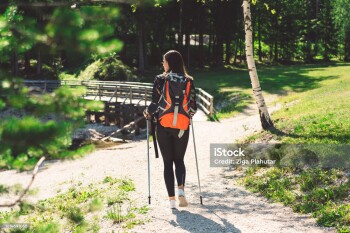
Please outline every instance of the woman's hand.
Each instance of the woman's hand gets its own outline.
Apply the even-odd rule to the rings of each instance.
[[[147,107],[143,112],[144,117],[148,120],[150,120],[152,117],[147,110]]]
[[[189,114],[192,119],[193,117],[196,112],[190,111]]]

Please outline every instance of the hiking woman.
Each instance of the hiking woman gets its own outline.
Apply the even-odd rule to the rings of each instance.
[[[178,198],[180,207],[184,207],[188,205],[184,192],[186,173],[184,158],[189,138],[189,127],[190,119],[195,113],[197,109],[195,88],[193,82],[193,78],[186,72],[182,56],[178,51],[171,50],[163,55],[163,63],[164,73],[160,75],[156,76],[153,87],[152,102],[145,111],[144,114],[147,119],[157,118],[156,135],[164,163],[164,177],[169,199],[169,208],[175,208],[176,204],[174,182],[175,182],[173,166],[175,164],[175,174],[178,186]]]

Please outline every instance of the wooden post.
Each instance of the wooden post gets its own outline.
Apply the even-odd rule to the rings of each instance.
[[[108,102],[105,102],[104,115],[105,125],[110,125],[109,116],[111,115],[110,112],[110,107]]]
[[[148,90],[146,87],[145,92],[145,105],[147,108],[147,100],[148,94]]]
[[[118,102],[118,86],[116,86],[115,96],[116,100],[115,102]]]
[[[210,100],[210,105],[209,112],[210,112],[209,116],[212,117],[213,113],[213,97],[211,97]]]
[[[132,104],[132,102],[133,96],[132,87],[130,87],[130,104]]]
[[[99,99],[101,102],[101,84],[98,85],[98,91]]]
[[[48,82],[44,81],[44,88],[43,92],[46,93],[47,91],[47,83]]]

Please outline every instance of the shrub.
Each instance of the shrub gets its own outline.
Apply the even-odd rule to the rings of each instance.
[[[136,75],[133,74],[134,71],[131,68],[124,64],[119,60],[113,57],[99,59],[89,65],[78,75],[78,79],[82,80],[86,80],[95,79],[103,81],[136,81],[137,79]]]

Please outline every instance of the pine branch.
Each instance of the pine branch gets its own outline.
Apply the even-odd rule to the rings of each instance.
[[[12,207],[18,204],[19,203],[21,203],[23,198],[29,190],[35,178],[35,177],[39,170],[40,165],[42,164],[45,159],[45,157],[41,157],[41,158],[37,163],[33,170],[32,178],[28,185],[21,195],[20,195],[16,201],[11,204],[0,204],[0,208],[5,207]]]
[[[70,7],[75,8],[76,5],[82,6],[87,5],[103,3],[120,3],[131,4],[136,2],[132,0],[87,0],[82,2],[78,1],[74,2],[75,1],[65,2],[34,2],[30,3],[26,2],[15,2],[14,5],[22,7]],[[10,4],[8,3],[0,3],[0,6],[7,6]]]

